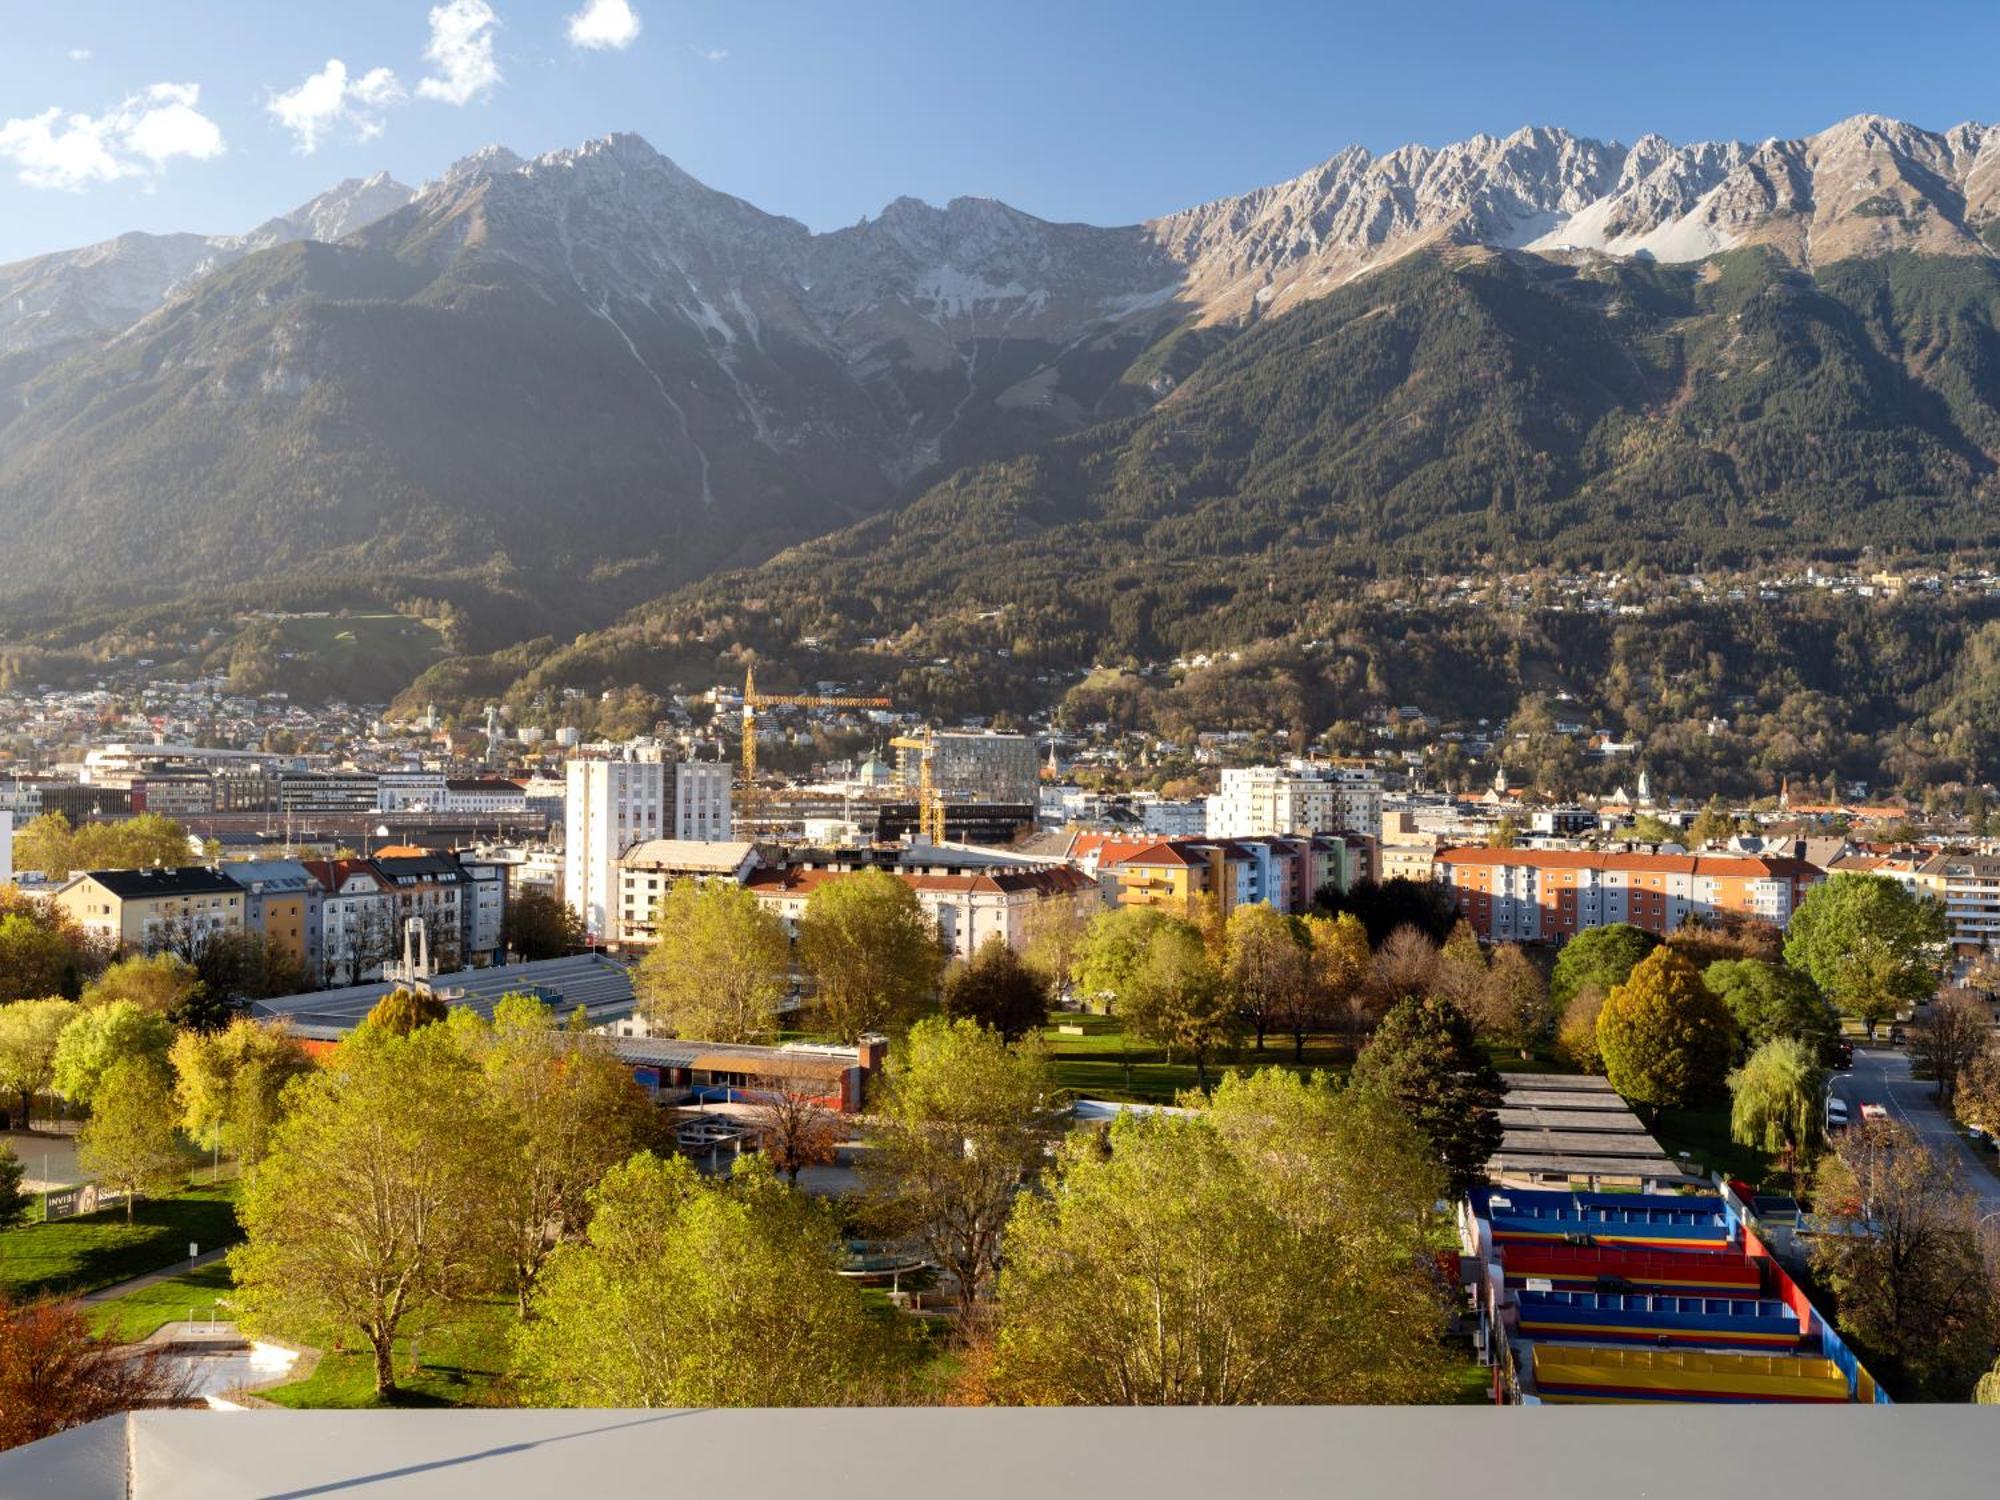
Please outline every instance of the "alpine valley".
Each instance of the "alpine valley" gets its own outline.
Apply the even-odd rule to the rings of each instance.
[[[1098,662],[1221,648],[1295,651],[1339,633],[1341,600],[1397,580],[1546,564],[1608,571],[1990,556],[2000,544],[2000,126],[1931,130],[1867,115],[1792,141],[1614,144],[1543,127],[1377,156],[1350,148],[1294,180],[1124,228],[1050,223],[991,200],[899,201],[854,226],[821,235],[700,183],[632,135],[525,160],[491,147],[415,191],[382,177],[347,183],[245,235],[139,236],[0,268],[0,682],[145,650],[176,666],[249,669],[255,612],[383,603],[437,624],[437,648],[355,689],[463,705],[692,682],[758,659],[779,675],[866,678],[968,708],[980,689],[952,665],[979,652],[1028,685]],[[1533,657],[1578,668],[1597,650],[1523,622],[1503,684],[1534,679]],[[1282,668],[1301,729],[1339,713],[1337,675]],[[1354,640],[1352,670],[1389,693],[1452,677],[1449,652],[1384,684],[1377,640]],[[1977,617],[1938,624],[1926,690],[1942,703]]]

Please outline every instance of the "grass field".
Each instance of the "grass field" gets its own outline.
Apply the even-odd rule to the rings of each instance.
[[[293,1409],[330,1408],[485,1406],[507,1405],[508,1335],[517,1320],[513,1300],[501,1298],[472,1303],[451,1319],[422,1332],[415,1338],[417,1365],[412,1369],[410,1337],[399,1339],[394,1357],[399,1389],[389,1402],[379,1399],[374,1388],[373,1356],[354,1334],[346,1335],[347,1349],[335,1349],[330,1335],[299,1337],[325,1350],[314,1372],[301,1381],[259,1392],[262,1398]]]
[[[435,627],[424,621],[394,612],[309,618],[291,617],[278,622],[276,649],[293,654],[286,664],[287,687],[294,695],[339,696],[356,701],[379,701],[393,694],[446,654],[443,638]]]
[[[225,1322],[231,1320],[230,1308],[216,1304],[227,1299],[233,1286],[227,1264],[219,1261],[196,1268],[115,1299],[86,1306],[83,1311],[92,1332],[99,1337],[128,1342],[144,1339],[166,1324],[191,1317],[203,1323],[213,1317]]]
[[[1720,1171],[1731,1178],[1740,1178],[1758,1187],[1773,1174],[1773,1159],[1761,1150],[1736,1144],[1730,1137],[1730,1108],[1727,1101],[1697,1107],[1661,1110],[1649,1123],[1653,1136],[1671,1156],[1686,1151],[1703,1170]]]
[[[122,1207],[83,1218],[31,1225],[0,1232],[0,1292],[17,1298],[44,1294],[81,1295],[184,1262],[191,1241],[207,1252],[240,1239],[233,1206],[234,1183],[226,1182],[218,1187],[202,1186],[170,1198],[142,1199],[135,1207],[133,1224],[127,1225]]]

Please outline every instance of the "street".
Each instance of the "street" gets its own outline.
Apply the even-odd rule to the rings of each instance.
[[[1935,1106],[1931,1081],[1912,1079],[1908,1055],[1897,1048],[1855,1046],[1852,1071],[1833,1074],[1832,1093],[1847,1102],[1854,1127],[1861,1123],[1860,1105],[1865,1102],[1886,1104],[1892,1117],[1923,1138],[1930,1149],[1957,1166],[1965,1185],[1979,1197],[1987,1210],[2000,1210],[2000,1179],[1962,1138],[1952,1120]]]

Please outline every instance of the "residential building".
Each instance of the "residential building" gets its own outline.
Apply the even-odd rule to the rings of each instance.
[[[292,958],[309,982],[318,976],[318,957],[321,952],[324,888],[301,860],[278,859],[230,862],[221,869],[244,889],[244,929],[263,937],[269,947]]]
[[[244,929],[245,889],[229,876],[201,866],[121,871],[96,871],[76,875],[55,894],[54,901],[88,931],[122,948],[152,952],[167,941],[184,938],[195,945],[217,934]]]
[[[1081,871],[1066,865],[1004,866],[953,873],[903,868],[891,871],[913,890],[921,906],[937,925],[940,938],[957,958],[969,959],[987,939],[997,935],[1018,951],[1024,951],[1031,934],[1031,914],[1046,901],[1071,902],[1090,914],[1102,906],[1096,881]],[[853,870],[802,867],[751,871],[744,885],[794,931],[814,891],[827,883],[851,877]]]
[[[1951,943],[1958,955],[1970,955],[2000,947],[2000,857],[1946,852],[1924,863],[1922,873],[1940,889]]]
[[[1268,767],[1232,768],[1222,770],[1219,791],[1207,799],[1206,837],[1235,838],[1351,831],[1378,838],[1382,828],[1382,791],[1379,777],[1372,771],[1346,767],[1328,768],[1299,762],[1288,768]]]
[[[378,854],[372,862],[389,897],[396,954],[402,953],[404,935],[412,919],[424,923],[429,959],[434,970],[447,971],[467,961],[466,938],[468,922],[466,907],[471,895],[471,881],[457,859],[412,848],[395,847]],[[489,958],[498,952],[497,920],[486,952]]]
[[[589,935],[599,941],[615,940],[620,857],[637,843],[671,836],[667,766],[658,759],[573,759],[567,763],[564,888],[566,901],[580,914]]]
[[[730,840],[732,833],[732,789],[735,766],[722,761],[682,761],[671,766],[672,792],[672,820],[665,833],[680,841]]]
[[[649,943],[656,937],[654,913],[671,885],[682,879],[702,884],[721,879],[741,885],[760,864],[755,844],[744,841],[702,841],[658,838],[634,846],[620,858],[615,930],[608,940],[623,943]]]
[[[392,903],[384,877],[370,860],[349,858],[303,862],[322,888],[322,939],[315,979],[326,985],[356,985],[376,976],[397,950]]]
[[[460,940],[463,962],[479,968],[502,962],[505,948],[509,866],[502,862],[461,854],[455,857],[465,881],[460,902],[461,927]]]
[[[1495,942],[1560,942],[1587,928],[1623,922],[1665,936],[1693,917],[1710,918],[1731,915],[1762,919],[1783,929],[1808,889],[1826,877],[1820,869],[1796,858],[1658,854],[1546,849],[1453,848],[1436,855],[1437,878],[1454,889],[1461,912],[1481,938]]]

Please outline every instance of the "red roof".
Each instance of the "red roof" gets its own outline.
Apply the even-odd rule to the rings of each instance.
[[[1456,866],[1530,867],[1534,868],[1620,870],[1649,873],[1695,875],[1718,878],[1797,877],[1819,875],[1818,867],[1792,857],[1649,854],[1607,851],[1520,849],[1465,847],[1438,851],[1436,862]]]

